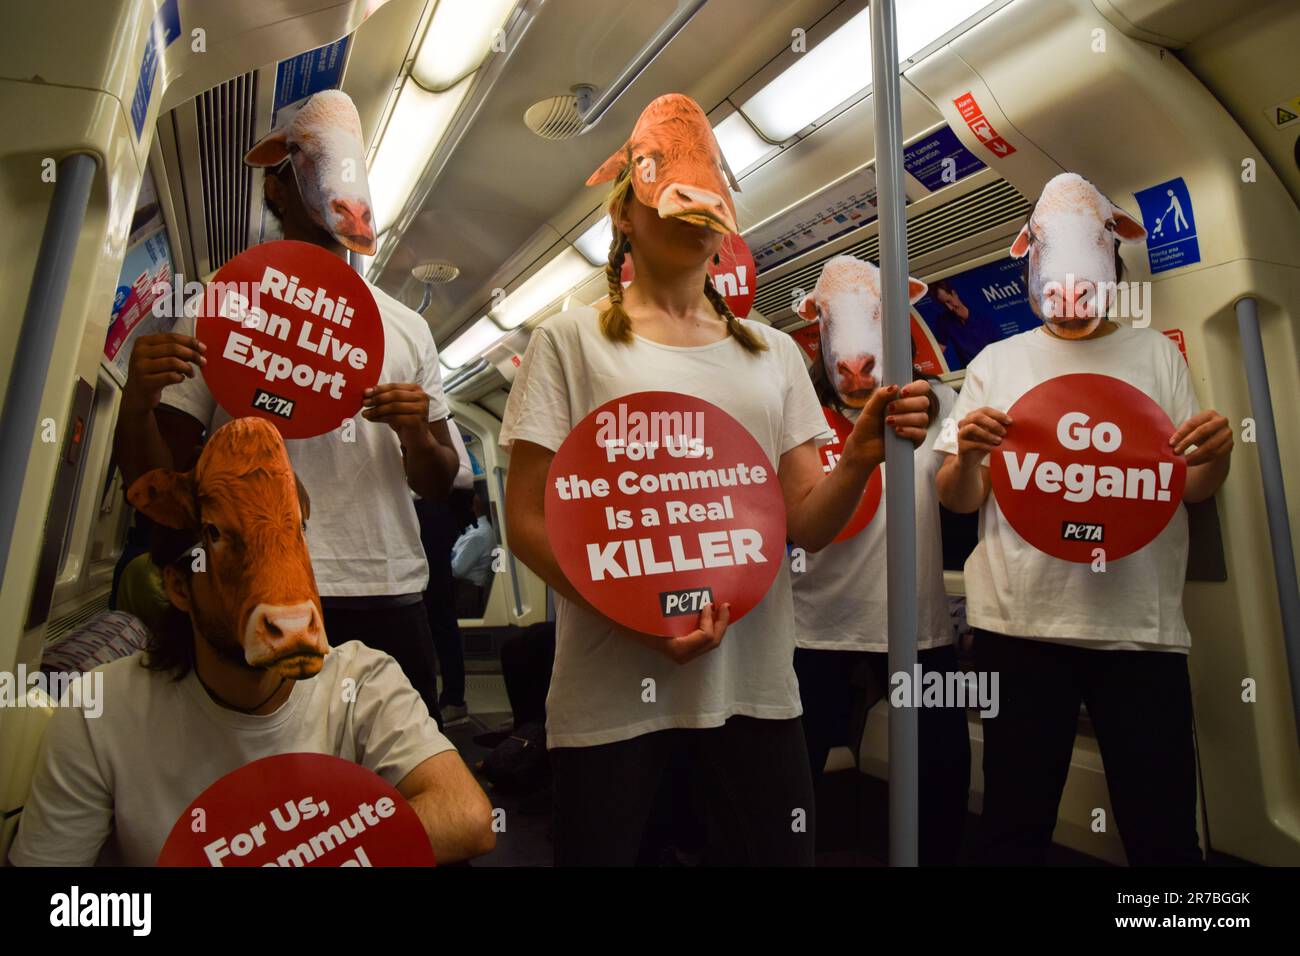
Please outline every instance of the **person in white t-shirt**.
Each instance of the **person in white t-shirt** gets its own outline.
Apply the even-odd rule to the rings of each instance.
[[[422,597],[429,575],[411,490],[433,500],[445,499],[461,463],[447,424],[448,414],[436,347],[428,324],[418,315],[368,281],[380,313],[385,338],[380,384],[367,392],[362,413],[328,434],[286,442],[291,461],[311,494],[315,511],[307,535],[331,640],[358,640],[394,656],[433,714],[438,716],[434,644]],[[174,332],[142,337],[133,348],[116,431],[116,450],[127,485],[152,468],[188,467],[203,439],[229,420],[196,369],[206,363],[191,315],[178,320]],[[327,137],[296,143],[294,122],[275,129],[249,152],[248,163],[269,166],[263,183],[267,209],[280,221],[283,238],[313,243],[345,259],[354,236],[332,233],[321,224],[332,219],[303,198],[306,193],[320,203],[329,198],[328,185],[310,178],[339,165],[320,161],[302,171],[299,162],[309,151],[336,141]],[[356,109],[341,91],[328,91],[328,109],[343,114]],[[356,210],[360,199],[337,200]],[[355,175],[364,181],[364,161]],[[301,109],[310,110],[320,93]]]
[[[870,521],[854,536],[832,543],[816,554],[796,553],[791,572],[796,630],[795,666],[803,708],[803,727],[813,774],[821,774],[832,746],[849,745],[856,761],[867,712],[869,685],[882,697],[889,694],[885,511],[883,497]],[[919,862],[923,865],[952,865],[958,862],[969,797],[970,747],[964,707],[945,704],[919,708]],[[918,661],[923,673],[956,674],[960,670],[954,647],[954,630],[944,586],[940,512],[934,482],[940,459],[932,451],[943,421],[950,413],[957,394],[936,380],[929,385],[939,407],[924,438],[915,451]],[[825,267],[859,274],[850,296],[812,295],[798,306],[801,316],[822,319],[822,344],[809,372],[821,404],[855,422],[861,409],[849,405],[828,368],[826,340],[849,323],[880,323],[872,312],[879,308],[878,269],[872,264],[842,256]],[[924,294],[925,286],[915,280],[914,297]],[[882,489],[889,469],[882,465]]]
[[[1156,330],[1120,325],[1106,318],[1122,270],[1118,244],[1142,241],[1146,230],[1081,177],[1067,172],[1049,181],[1011,249],[1013,257],[1027,257],[1029,301],[1045,325],[986,347],[971,363],[952,416],[956,423],[934,446],[946,456],[936,480],[941,503],[955,512],[980,512],[980,541],[964,565],[968,618],[975,631],[976,664],[1000,675],[1000,712],[984,722],[984,827],[987,859],[994,863],[1042,863],[1048,850],[1071,757],[1080,703],[1086,705],[1102,753],[1114,815],[1131,865],[1200,862],[1196,825],[1196,778],[1187,656],[1191,641],[1181,604],[1188,553],[1188,518],[1181,505],[1160,533],[1137,552],[1105,563],[1104,568],[1063,560],[1032,547],[1011,525],[991,491],[988,457],[1017,426],[1006,411],[1029,389],[1070,372],[1102,374],[1120,379],[1149,396],[1176,425],[1168,442],[1188,465],[1183,501],[1191,504],[1211,497],[1227,476],[1233,440],[1226,418],[1198,407],[1185,362],[1174,343]]]
[[[707,275],[707,266],[736,224],[718,147],[701,109],[685,96],[674,94],[651,102],[628,141],[588,183],[616,180],[609,206],[614,232],[608,267],[609,300],[554,315],[534,331],[505,410],[499,442],[511,454],[506,502],[508,545],[556,591],[557,647],[547,704],[547,740],[554,772],[554,840],[557,865],[630,864],[636,860],[654,800],[668,767],[688,752],[710,826],[709,861],[737,864],[811,865],[814,858],[814,805],[807,755],[798,719],[801,709],[793,666],[794,620],[786,562],[762,602],[729,627],[729,607],[705,606],[697,630],[675,639],[632,632],[593,610],[564,575],[548,538],[543,511],[548,467],[570,431],[595,408],[617,397],[654,389],[686,393],[718,406],[741,424],[777,465],[791,539],[812,551],[827,545],[850,517],[871,471],[883,458],[884,431],[890,427],[911,441],[924,434],[929,404],[924,383],[877,390],[846,445],[842,467],[824,476],[815,442],[829,433],[795,343],[783,333],[733,316]],[[618,277],[629,252],[636,278],[625,292]],[[657,688],[652,702],[643,698],[647,679]]]
[[[247,664],[237,619],[212,580],[219,572],[195,573],[192,559],[196,535],[156,525],[150,555],[161,571],[171,606],[144,650],[99,667],[79,679],[102,681],[95,696],[69,690],[45,731],[33,781],[9,860],[19,866],[154,865],[177,819],[204,790],[228,774],[262,757],[293,753],[325,754],[352,761],[378,774],[406,798],[422,822],[438,863],[448,863],[488,853],[495,845],[491,806],[483,791],[393,659],[356,641],[332,645],[313,677],[298,679],[279,677],[273,667]]]

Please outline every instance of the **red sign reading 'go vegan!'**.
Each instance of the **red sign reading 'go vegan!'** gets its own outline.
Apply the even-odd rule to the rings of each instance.
[[[582,420],[566,439],[550,464],[544,519],[559,565],[578,592],[601,613],[632,630],[665,636],[680,636],[694,631],[704,605],[730,603],[733,622],[752,609],[767,593],[784,559],[786,524],[783,498],[773,465],[755,439],[733,418],[719,407],[690,396],[658,391],[635,393],[605,403]]]
[[[208,361],[202,373],[215,399],[231,417],[258,416],[272,422],[286,439],[303,439],[330,432],[359,411],[365,389],[378,383],[383,361],[384,335],[377,305],[363,279],[342,259],[313,244],[284,240],[257,245],[223,265],[210,284],[196,321],[196,337],[207,346]]]
[[[1141,550],[1162,532],[1181,504],[1187,464],[1167,442],[1176,429],[1162,408],[1146,394],[1123,381],[1108,376],[1079,373],[1052,378],[1023,394],[1007,412],[1013,423],[989,460],[992,485],[998,506],[1016,532],[1036,549],[1070,562],[1090,563],[1099,547],[1109,562]]]

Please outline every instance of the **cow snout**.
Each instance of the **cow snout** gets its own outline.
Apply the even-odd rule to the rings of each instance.
[[[372,249],[375,241],[372,212],[367,204],[358,200],[336,198],[331,201],[330,207],[335,219],[333,231],[344,244],[355,251],[363,252],[367,249]]]
[[[314,601],[307,601],[289,605],[258,604],[250,616],[244,645],[246,661],[251,666],[279,670],[285,677],[298,678],[314,676],[320,669],[329,648],[320,614]]]
[[[1063,283],[1055,282],[1049,283],[1043,288],[1047,315],[1055,320],[1066,320],[1090,318],[1096,316],[1097,302],[1097,289],[1095,283],[1087,280],[1074,280]]]
[[[839,392],[848,399],[860,399],[864,402],[879,383],[874,375],[875,357],[869,353],[838,360],[837,365],[840,381]]]
[[[717,193],[695,186],[674,182],[666,187],[661,197],[658,211],[661,217],[679,216],[689,218],[693,216],[706,220],[706,224],[714,224],[728,232],[737,232],[734,218],[724,199]]]

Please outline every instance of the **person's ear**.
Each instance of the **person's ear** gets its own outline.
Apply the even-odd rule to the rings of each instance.
[[[175,568],[167,565],[163,570],[162,576],[164,589],[167,597],[172,605],[182,612],[189,613],[191,606],[190,581]]]

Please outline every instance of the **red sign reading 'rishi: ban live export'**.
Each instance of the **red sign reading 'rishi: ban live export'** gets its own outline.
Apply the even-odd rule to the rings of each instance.
[[[344,260],[313,244],[289,240],[260,244],[229,260],[212,279],[196,320],[196,337],[207,346],[208,361],[202,373],[214,398],[231,417],[258,416],[273,423],[285,439],[300,439],[328,433],[360,411],[364,390],[378,383],[384,355],[383,325],[373,296],[363,280]]]
[[[1168,443],[1175,429],[1167,414],[1152,398],[1124,381],[1103,375],[1080,373],[1051,378],[1022,395],[1007,412],[1012,421],[1001,444],[989,456],[990,477],[998,506],[1015,531],[1037,550],[1070,562],[1090,563],[1100,548],[1106,560],[1120,559],[1145,547],[1163,531],[1182,502],[1187,462]]]
[[[730,604],[732,622],[754,608],[769,590],[784,557],[786,527],[784,503],[775,469],[759,444],[734,418],[713,404],[687,395],[657,391],[635,393],[607,402],[585,417],[566,439],[550,465],[545,505],[545,523],[559,566],[581,596],[609,619],[638,632],[677,637],[697,629],[700,610],[711,604]]]

